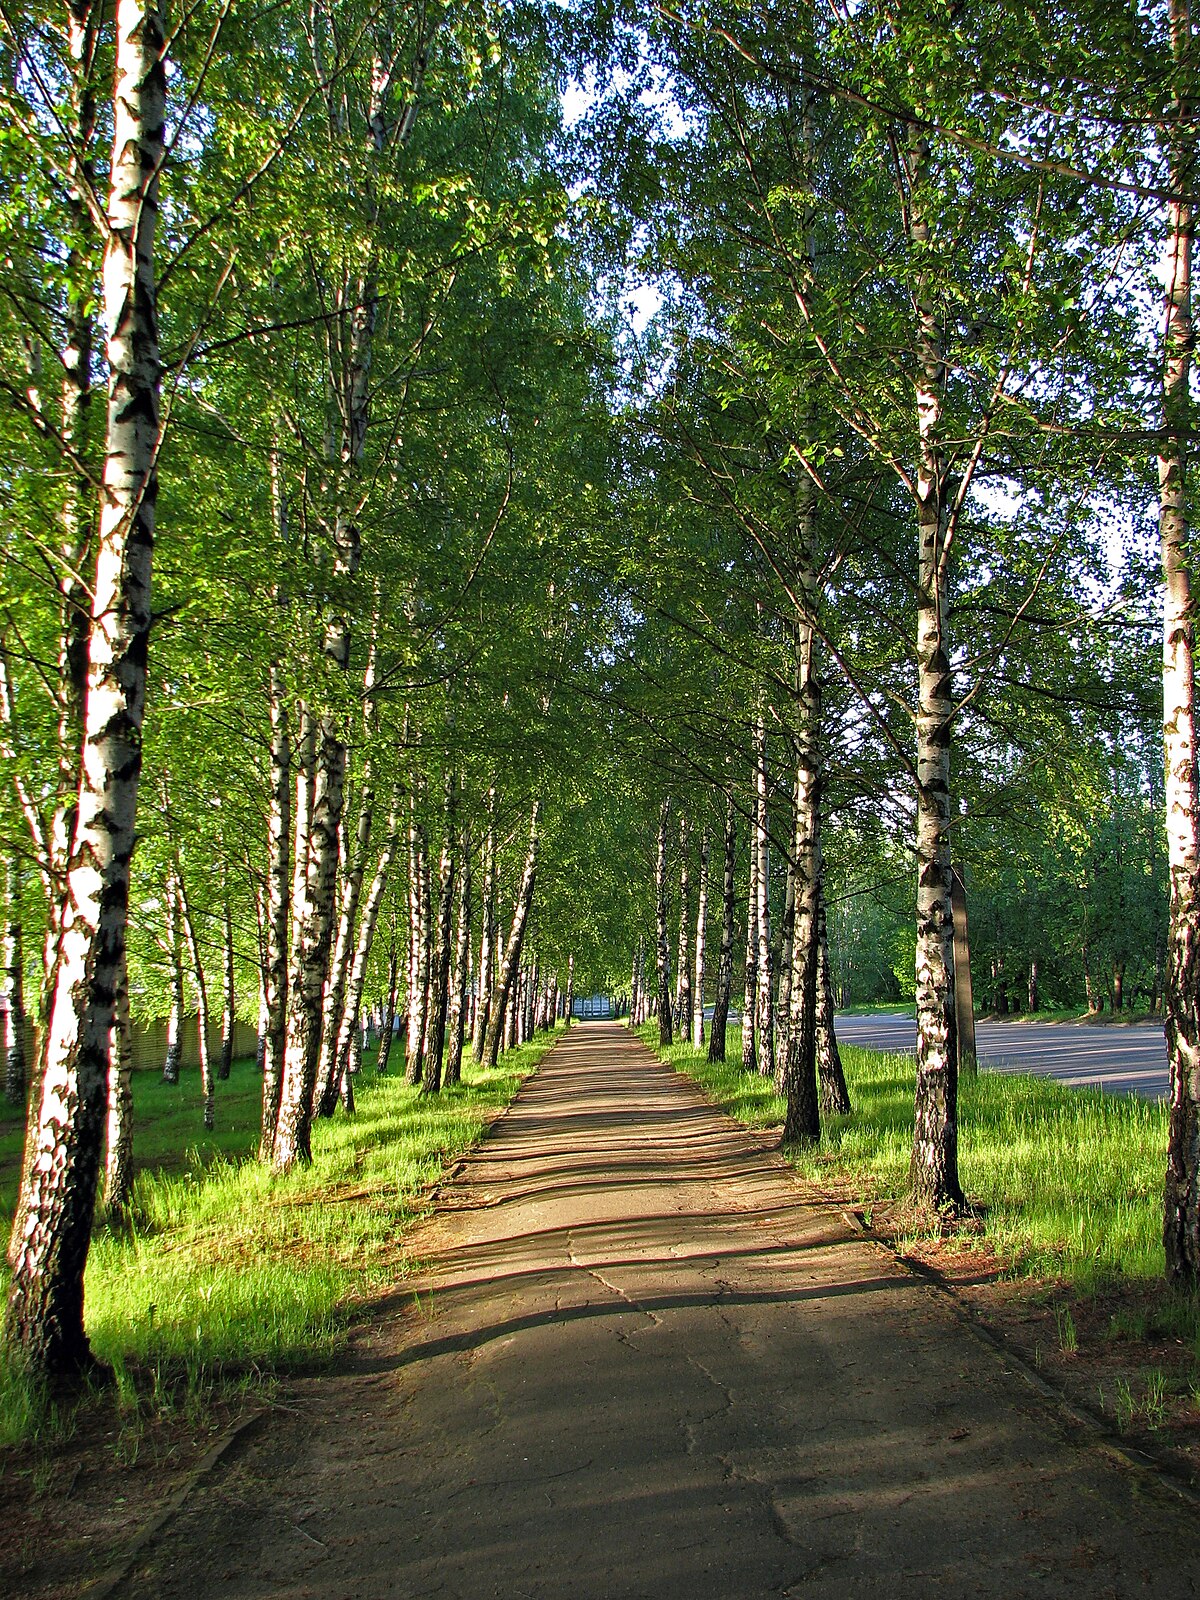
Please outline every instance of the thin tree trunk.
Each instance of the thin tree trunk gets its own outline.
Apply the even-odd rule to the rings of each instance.
[[[367,750],[359,791],[353,846],[344,851],[344,869],[336,937],[323,997],[321,1040],[315,1095],[314,1115],[332,1116],[337,1104],[339,1083],[345,1075],[344,1030],[347,993],[357,939],[358,912],[371,842],[375,808],[372,745],[378,730],[375,708],[376,660],[379,607],[379,595],[377,587],[364,680],[363,740]]]
[[[962,875],[955,870],[952,882],[952,913],[954,921],[954,990],[956,1023],[955,1031],[959,1073],[974,1074],[977,1070],[977,1057],[966,894]]]
[[[735,915],[736,822],[733,800],[730,796],[727,800],[723,845],[722,921],[714,1010],[709,1037],[708,1060],[715,1062],[725,1060],[727,1023],[731,998]]]
[[[217,1074],[218,1079],[227,1081],[230,1076],[234,1051],[234,1032],[236,1017],[235,962],[231,904],[226,883],[223,904],[223,996],[220,1053]]]
[[[455,822],[458,784],[456,774],[447,772],[443,813],[443,841],[439,862],[437,911],[430,977],[430,1023],[429,1046],[423,1066],[422,1089],[426,1094],[439,1092],[442,1084],[451,963],[453,958],[452,933],[456,866],[454,852]]]
[[[184,960],[178,881],[173,870],[169,873],[166,888],[167,934],[170,985],[170,1001],[167,1023],[167,1035],[162,1078],[165,1083],[177,1084],[180,1078],[183,1046],[182,1034],[185,1011]]]
[[[530,978],[527,996],[525,1038],[523,1042],[528,1042],[535,1036],[540,1024],[539,1019],[539,1009],[543,992],[543,980],[540,962],[536,957],[530,972]]]
[[[779,923],[779,962],[775,1012],[775,1045],[778,1076],[782,1069],[782,1063],[786,1058],[790,1033],[790,999],[794,948],[796,887],[794,866],[789,856],[786,873],[783,911]],[[791,824],[794,834],[794,812]]]
[[[24,1105],[27,1085],[27,1070],[25,1046],[24,967],[21,879],[20,862],[15,854],[10,854],[7,864],[7,876],[3,954],[1,959],[4,1001],[3,1020],[3,1043],[5,1063],[5,1094],[8,1104]]]
[[[399,963],[394,936],[389,949],[388,989],[383,1012],[383,1019],[376,1068],[378,1075],[386,1074],[394,1036],[396,1017],[396,1004],[399,981]]]
[[[477,980],[478,996],[472,1049],[476,1063],[483,1063],[492,992],[496,925],[496,882],[495,789],[491,788],[487,798],[487,821],[483,845],[482,862],[481,940]]]
[[[509,935],[500,972],[492,999],[491,1012],[485,1044],[485,1060],[488,1068],[495,1068],[498,1058],[501,1032],[517,978],[524,934],[534,891],[539,843],[539,825],[541,804],[539,799],[533,804],[527,854]]]
[[[824,886],[824,876],[822,872],[818,898],[818,955],[816,1033],[817,1065],[821,1116],[849,1115],[852,1108],[835,1030],[835,1003],[829,954]]]
[[[709,830],[706,825],[701,832],[695,944],[695,976],[691,1038],[694,1048],[700,1049],[705,1041],[704,1013],[706,941],[709,885],[709,861],[710,841]]]
[[[206,1131],[215,1128],[215,1089],[214,1072],[210,1047],[210,1023],[206,983],[201,949],[198,940],[190,903],[184,882],[181,868],[176,866],[176,878],[183,924],[191,956],[193,981],[196,997],[199,1057],[203,1103],[203,1121]]]
[[[806,612],[797,618],[795,723],[796,775],[793,816],[792,859],[794,912],[789,1000],[788,1049],[777,1076],[777,1086],[787,1101],[783,1138],[785,1144],[813,1144],[821,1136],[817,1065],[817,1019],[819,947],[819,891],[821,871],[821,693],[815,658],[816,642],[811,617],[816,591],[814,508],[812,493],[805,493],[800,506],[801,535],[806,556],[801,582],[806,596]]]
[[[127,970],[123,962],[115,999],[110,1045],[105,1172],[105,1209],[110,1222],[120,1221],[127,1211],[132,1189],[133,1115],[131,1076],[133,1061]]]
[[[471,943],[471,905],[472,885],[470,837],[464,829],[460,844],[460,860],[458,918],[454,960],[454,975],[449,1010],[448,1043],[444,1080],[446,1087],[460,1084],[468,1004],[468,974]]]
[[[360,1016],[363,990],[380,909],[399,845],[401,790],[397,783],[392,799],[384,844],[378,860],[361,919],[347,990],[336,1054],[338,1082],[344,1081],[348,1068],[348,1054]],[[395,994],[390,991],[394,1010]]]
[[[405,1080],[411,1087],[422,1081],[423,1053],[427,1030],[429,897],[428,886],[427,843],[424,830],[415,820],[416,795],[413,802],[414,811],[409,830],[409,910],[410,932],[409,963],[409,1012]]]
[[[1191,298],[1191,266],[1194,220],[1190,200],[1174,200],[1168,210],[1166,328],[1163,368],[1163,441],[1159,458],[1159,520],[1165,592],[1163,668],[1165,791],[1170,889],[1167,959],[1164,992],[1164,1020],[1170,1075],[1167,1165],[1164,1194],[1165,1273],[1171,1283],[1193,1290],[1200,1281],[1200,807],[1196,769],[1194,612],[1191,589],[1190,514],[1187,483],[1188,443],[1191,429],[1190,370],[1195,334]],[[1189,0],[1170,0],[1169,12],[1175,69],[1182,77],[1165,135],[1173,191],[1189,196],[1194,172],[1194,105],[1187,92],[1194,69]]]
[[[568,967],[567,984],[563,1007],[564,1025],[565,1030],[569,1030],[572,1024],[572,1015],[574,999],[574,980],[575,958],[573,953],[569,956]]]
[[[657,843],[656,866],[656,932],[659,1047],[665,1048],[673,1045],[672,1013],[670,991],[667,891],[667,829],[670,803],[668,798],[661,803]]]
[[[919,449],[916,489],[918,537],[917,616],[918,715],[917,720],[916,1090],[911,1175],[915,1201],[937,1211],[963,1205],[957,1163],[957,1065],[954,1027],[950,764],[951,723],[954,710],[948,636],[949,586],[945,460],[940,440],[942,397],[945,375],[938,307],[924,273],[916,285],[917,330],[915,394]],[[927,135],[914,127],[910,132],[909,169],[911,184],[909,235],[918,256],[929,250],[931,231],[924,212],[923,189],[928,180],[930,153]]]
[[[680,1037],[685,1042],[690,1038],[692,1023],[691,887],[690,882],[690,822],[684,815],[680,820],[679,838],[680,854],[680,887],[679,926],[676,969],[676,993],[677,999],[675,1023]]]
[[[282,1089],[272,1163],[280,1173],[311,1159],[311,1111],[320,1042],[321,996],[332,936],[333,889],[336,872],[345,765],[345,746],[337,739],[332,717],[321,718],[302,913],[296,931],[289,983],[287,1030]]]
[[[291,765],[289,723],[284,687],[278,667],[272,666],[270,680],[271,751],[270,756],[270,797],[268,819],[267,910],[265,921],[265,952],[263,964],[264,1032],[262,1104],[259,1156],[264,1162],[272,1158],[282,1084],[286,1037],[289,913],[289,839],[291,828]],[[303,755],[307,754],[311,766],[311,718],[304,731],[310,742],[302,756],[297,781],[297,798],[307,819],[309,790]]]
[[[770,882],[768,815],[768,778],[766,762],[766,736],[765,723],[760,712],[755,729],[755,776],[756,780],[755,843],[757,854],[757,922],[756,1010],[758,1069],[763,1076],[773,1077],[775,1068],[772,985],[773,979],[770,939],[769,891]]]
[[[748,850],[748,887],[746,921],[745,966],[742,1030],[742,1068],[748,1072],[757,1072],[756,1027],[758,933],[758,857],[756,827],[751,821]]]

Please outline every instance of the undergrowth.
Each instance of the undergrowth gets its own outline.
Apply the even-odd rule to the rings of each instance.
[[[356,1307],[406,1271],[402,1231],[425,1208],[423,1195],[455,1157],[473,1144],[553,1042],[552,1034],[506,1054],[492,1072],[464,1061],[464,1084],[429,1097],[404,1084],[401,1072],[379,1077],[368,1068],[356,1078],[357,1112],[314,1124],[312,1164],[277,1178],[255,1160],[261,1080],[252,1063],[238,1063],[218,1103],[219,1133],[203,1136],[196,1085],[170,1088],[140,1073],[134,1082],[136,1174],[127,1222],[117,1229],[100,1222],[94,1235],[85,1278],[86,1326],[95,1354],[115,1369],[119,1398],[127,1405],[169,1403],[234,1389],[329,1359]],[[70,1427],[70,1409],[41,1400],[0,1356],[0,1443],[11,1444],[36,1434],[43,1442]],[[9,1221],[15,1192],[15,1158],[0,1140]]]
[[[1163,1105],[1092,1089],[1063,1086],[1043,1077],[983,1072],[959,1081],[959,1174],[970,1199],[980,1207],[983,1235],[1015,1274],[1037,1277],[1056,1276],[1085,1294],[1116,1278],[1154,1280],[1162,1273],[1161,1213],[1167,1114]],[[797,1170],[817,1185],[846,1185],[860,1205],[900,1200],[907,1193],[913,1117],[914,1065],[912,1057],[841,1047],[854,1110],[850,1116],[829,1118],[816,1151],[787,1151]],[[740,1069],[740,1030],[729,1029],[726,1063],[710,1064],[704,1052],[677,1044],[664,1057],[700,1084],[711,1099],[739,1121],[755,1127],[781,1126],[785,1106],[769,1081]],[[653,1025],[641,1031],[650,1048],[657,1048],[657,1029]]]

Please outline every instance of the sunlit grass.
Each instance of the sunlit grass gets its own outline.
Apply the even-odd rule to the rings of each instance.
[[[1046,1078],[984,1071],[960,1084],[960,1174],[968,1196],[982,1208],[984,1234],[1015,1272],[1036,1276],[1058,1275],[1084,1292],[1115,1276],[1151,1281],[1162,1274],[1162,1195],[1166,1142],[1166,1107],[1137,1098],[1060,1085]],[[854,1110],[851,1116],[830,1119],[816,1152],[790,1152],[797,1169],[814,1182],[847,1183],[858,1201],[868,1205],[902,1198],[907,1191],[913,1115],[914,1067],[912,1057],[841,1047]],[[700,1084],[713,1101],[743,1123],[758,1127],[781,1126],[785,1107],[768,1080],[741,1072],[739,1032],[729,1029],[727,1063],[714,1065],[688,1045],[673,1046],[666,1057]],[[642,1034],[653,1048],[658,1034],[652,1027]]]
[[[356,1080],[357,1113],[317,1122],[311,1165],[278,1179],[253,1158],[258,1136],[260,1080],[252,1063],[239,1063],[219,1100],[217,1135],[203,1136],[199,1095],[138,1079],[135,1085],[137,1171],[127,1225],[116,1231],[101,1223],[94,1236],[85,1279],[86,1325],[94,1350],[127,1383],[134,1379],[156,1391],[183,1384],[187,1389],[306,1367],[329,1358],[355,1309],[405,1272],[403,1230],[424,1208],[423,1196],[452,1160],[478,1140],[494,1113],[505,1105],[555,1037],[545,1035],[503,1057],[494,1072],[464,1062],[464,1084],[431,1097],[405,1085],[397,1072],[381,1078],[368,1068]],[[18,1378],[0,1368],[0,1442],[13,1442],[47,1421]],[[5,1185],[11,1218],[17,1155]]]

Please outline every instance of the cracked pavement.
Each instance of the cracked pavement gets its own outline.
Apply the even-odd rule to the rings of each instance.
[[[408,1241],[426,1268],[359,1333],[335,1372],[294,1385],[288,1405],[226,1460],[146,1553],[120,1593],[127,1597],[287,1597],[630,1600],[927,1595],[935,1583],[951,1596],[1195,1596],[1200,1572],[1194,1511],[1155,1483],[1109,1461],[964,1326],[935,1291],[905,1273],[802,1187],[764,1140],[737,1127],[616,1024],[583,1024],[558,1044],[488,1139],[443,1187],[437,1214]]]

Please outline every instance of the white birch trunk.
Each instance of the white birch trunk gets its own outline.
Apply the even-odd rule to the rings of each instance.
[[[267,908],[265,920],[265,950],[262,975],[264,1012],[263,1090],[259,1156],[264,1162],[272,1158],[282,1084],[286,1034],[289,934],[289,840],[291,829],[291,759],[288,715],[284,688],[278,667],[272,667],[270,681],[271,746],[270,751],[270,796],[268,821]],[[311,718],[303,726],[302,738],[310,741],[302,757],[297,793],[308,815],[308,781],[302,765],[306,754],[311,768]]]
[[[218,1080],[227,1080],[230,1076],[234,1050],[234,1032],[236,1017],[235,960],[232,919],[232,909],[226,882],[222,913],[223,943],[222,947],[223,963],[222,1008],[220,1053],[217,1074]]]
[[[505,1025],[507,1012],[516,1008],[509,1003],[514,996],[525,929],[533,896],[538,856],[541,801],[533,802],[528,848],[513,918],[493,997],[485,1047],[485,1063],[492,1069],[497,1063],[502,1029]]]
[[[713,1016],[709,1036],[708,1059],[715,1062],[725,1060],[727,1024],[732,992],[733,948],[735,925],[736,822],[733,800],[730,796],[727,801],[723,842],[722,925]]]
[[[758,856],[756,827],[751,821],[748,848],[748,883],[746,921],[745,965],[742,1022],[742,1067],[745,1072],[757,1072],[758,1066],[756,1043],[757,965],[758,953]]]
[[[835,1004],[828,944],[823,872],[818,897],[818,954],[816,1031],[817,1035],[817,1068],[821,1115],[850,1115],[852,1108],[835,1031]]]
[[[467,987],[471,944],[471,904],[472,884],[470,839],[465,829],[460,844],[460,863],[458,913],[448,1027],[448,1042],[444,1082],[449,1088],[461,1082],[462,1060],[465,1040],[468,1005]]]
[[[770,872],[768,824],[768,777],[766,765],[766,736],[765,723],[760,711],[755,730],[755,773],[756,795],[755,813],[756,885],[756,925],[757,947],[756,976],[756,1010],[758,1070],[762,1076],[773,1077],[775,1064],[772,984],[773,980],[769,906]]]
[[[675,1022],[680,1038],[686,1042],[690,1037],[692,1025],[692,980],[690,846],[690,823],[686,817],[681,817],[679,834],[680,854],[680,887],[679,924],[676,969],[676,1009]]]
[[[208,1130],[215,1128],[215,1089],[214,1072],[210,1047],[210,1022],[207,989],[202,956],[192,912],[181,870],[176,867],[176,878],[183,925],[191,955],[193,984],[196,999],[199,1061],[201,1077],[204,1127]]]
[[[1164,988],[1164,1018],[1170,1073],[1167,1167],[1164,1194],[1164,1244],[1167,1280],[1189,1290],[1200,1282],[1200,804],[1198,800],[1195,710],[1195,629],[1191,579],[1190,516],[1187,479],[1188,443],[1193,425],[1189,388],[1195,330],[1190,292],[1194,218],[1190,200],[1172,201],[1168,213],[1166,326],[1163,368],[1163,443],[1158,463],[1160,537],[1165,590],[1163,668],[1165,791],[1170,887],[1168,947]],[[1166,135],[1172,189],[1183,195],[1191,193],[1195,171],[1194,103],[1186,98],[1186,85],[1194,70],[1189,0],[1170,0],[1169,13],[1176,72],[1185,76],[1176,97]]]
[[[416,821],[416,798],[414,794],[409,831],[409,1012],[405,1077],[407,1084],[414,1085],[421,1080],[426,1026],[428,976],[428,889],[427,846],[423,829]]]
[[[496,930],[496,891],[495,788],[490,788],[487,802],[487,819],[482,858],[483,879],[481,909],[480,955],[477,977],[478,997],[472,1050],[476,1063],[483,1063],[494,977]]]
[[[437,1093],[441,1089],[444,1060],[445,1035],[449,996],[449,982],[452,957],[452,928],[456,867],[454,849],[455,820],[458,788],[456,775],[451,772],[446,776],[443,812],[443,840],[439,861],[437,902],[430,970],[430,1013],[429,1046],[423,1066],[422,1093]]]
[[[665,1048],[673,1045],[673,1035],[670,987],[667,893],[667,830],[670,802],[668,797],[662,801],[657,838],[655,887],[656,893],[656,953],[659,1047]]]
[[[361,922],[347,989],[347,995],[337,1047],[340,1078],[346,1075],[350,1043],[359,1021],[364,985],[379,914],[399,845],[401,789],[397,783],[393,796],[384,842],[368,894]],[[395,994],[389,978],[389,996],[394,1011]]]
[[[185,1012],[185,989],[183,937],[178,882],[173,869],[168,876],[165,893],[167,921],[167,954],[169,965],[170,997],[167,1025],[167,1034],[162,1078],[165,1083],[177,1084],[180,1078],[183,1046],[182,1034]]]
[[[695,974],[691,1042],[696,1049],[702,1048],[705,1040],[704,1016],[706,941],[708,905],[710,836],[708,828],[704,827],[701,834],[695,941]]]
[[[110,1222],[120,1221],[126,1213],[131,1195],[133,1175],[133,1111],[131,1081],[133,1060],[127,971],[123,970],[118,982],[110,1043],[105,1172],[105,1209]]]
[[[963,1205],[957,1165],[957,1069],[954,1024],[951,858],[950,743],[953,703],[948,630],[949,588],[945,462],[940,437],[945,368],[937,310],[926,278],[918,280],[915,395],[919,450],[917,481],[918,572],[917,577],[917,826],[916,985],[917,1063],[911,1176],[915,1201],[939,1212]],[[923,212],[922,189],[928,178],[929,148],[925,135],[913,129],[909,149],[911,188],[909,234],[918,253],[929,249],[930,229]]]
[[[95,1366],[83,1327],[83,1278],[93,1217],[106,1106],[108,1050],[120,964],[123,960],[144,709],[155,505],[161,368],[158,348],[153,251],[165,109],[164,37],[160,13],[148,0],[116,0],[113,143],[102,295],[109,371],[105,462],[91,622],[78,802],[38,1097],[29,1119],[30,1180],[13,1223],[14,1268],[8,1307],[8,1337],[34,1375],[65,1379]]]
[[[9,1104],[16,1106],[25,1104],[27,1072],[24,1034],[25,1019],[23,970],[24,966],[21,875],[19,858],[11,853],[7,863],[7,872],[3,953],[0,959],[0,980],[4,1004],[2,1015],[5,1074],[5,1096]]]
[[[321,997],[332,934],[332,905],[338,853],[338,833],[342,807],[346,747],[337,739],[332,717],[321,719],[302,915],[296,933],[289,984],[287,1033],[282,1090],[273,1155],[274,1168],[280,1172],[311,1159],[311,1110],[320,1041]]]

